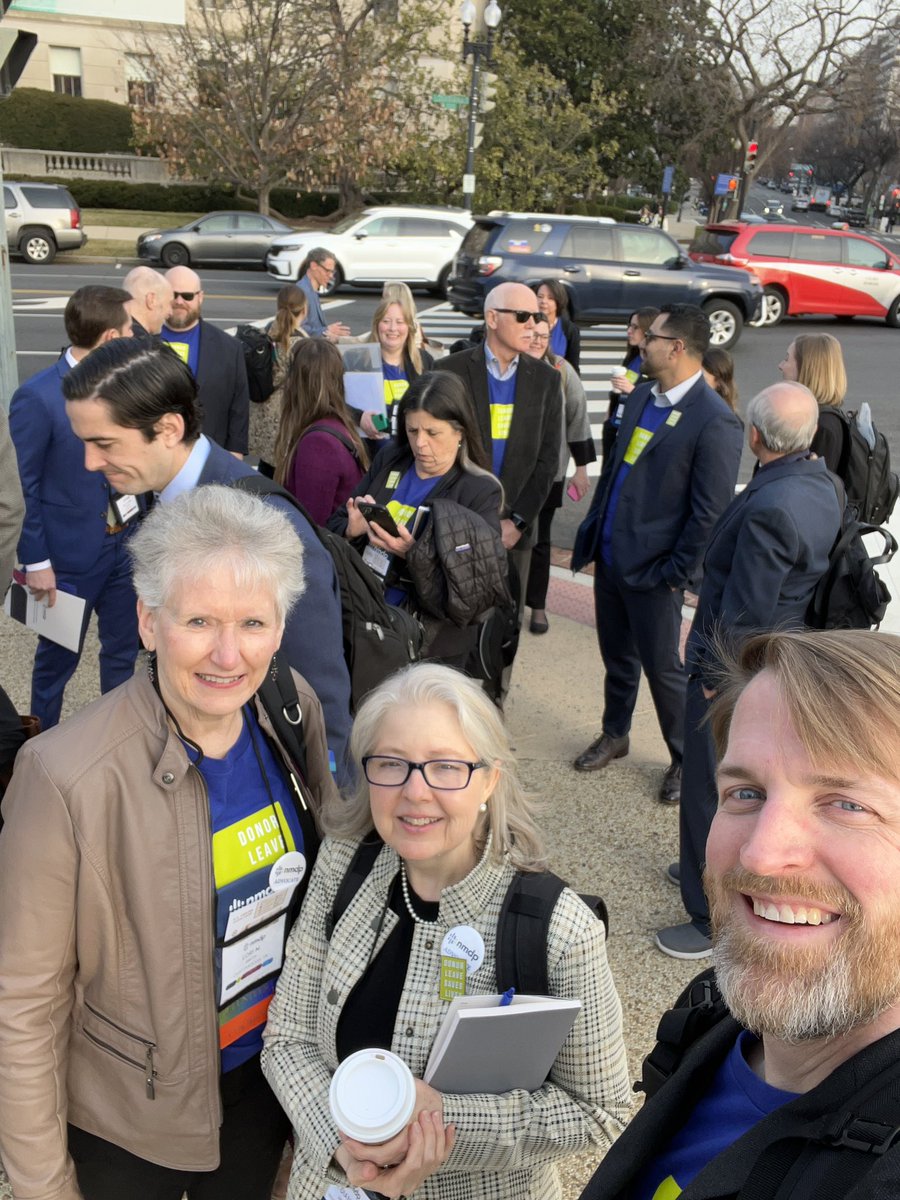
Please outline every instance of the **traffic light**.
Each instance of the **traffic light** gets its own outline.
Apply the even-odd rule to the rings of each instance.
[[[474,132],[473,147],[478,148],[483,141],[484,121],[476,121],[474,124]]]
[[[25,67],[32,52],[37,44],[37,34],[0,26],[0,98],[8,97]],[[0,0],[2,7],[1,16],[7,12],[12,0]]]
[[[727,186],[729,194],[732,194],[736,192],[738,185],[738,181],[736,177],[731,176],[728,181]]]
[[[745,172],[753,169],[756,161],[758,150],[758,142],[754,141],[749,141],[746,148],[744,166]]]
[[[484,70],[481,75],[480,100],[479,108],[482,113],[486,113],[491,111],[495,108],[496,104],[495,96],[496,92],[496,85],[498,78],[498,74]]]

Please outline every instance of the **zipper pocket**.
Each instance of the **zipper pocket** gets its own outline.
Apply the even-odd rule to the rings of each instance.
[[[92,1033],[86,1026],[82,1025],[82,1030],[87,1038],[100,1048],[116,1057],[121,1061],[144,1072],[147,1099],[155,1099],[155,1081],[159,1073],[154,1069],[153,1055],[156,1044],[116,1023],[100,1012],[85,1000],[85,1008],[98,1020],[142,1047],[144,1052],[144,1061],[136,1059]]]

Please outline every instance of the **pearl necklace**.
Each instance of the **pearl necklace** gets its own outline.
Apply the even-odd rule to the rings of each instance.
[[[425,926],[437,926],[440,922],[437,920],[427,920],[420,916],[415,910],[412,904],[409,888],[405,862],[401,861],[400,870],[401,886],[403,898],[408,912],[413,921],[418,924]]]

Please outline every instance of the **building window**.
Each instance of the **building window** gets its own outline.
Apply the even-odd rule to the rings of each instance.
[[[156,84],[152,76],[150,55],[130,54],[125,55],[125,74],[127,86],[128,104],[134,107],[150,107],[156,105]]]
[[[53,90],[58,93],[81,97],[82,93],[82,77],[81,54],[80,50],[76,48],[59,47],[49,46],[49,53],[50,70],[53,81]]]

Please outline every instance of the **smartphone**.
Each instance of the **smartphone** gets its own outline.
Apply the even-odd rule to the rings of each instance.
[[[578,490],[574,484],[570,483],[567,488],[566,492],[570,499],[576,502],[580,501],[580,496]]]
[[[371,419],[373,427],[379,432],[386,432],[389,428],[389,420],[387,414],[374,414]]]
[[[385,506],[359,500],[355,506],[368,522],[376,524],[385,532],[391,536],[398,537],[399,533],[397,526],[390,512]]]

